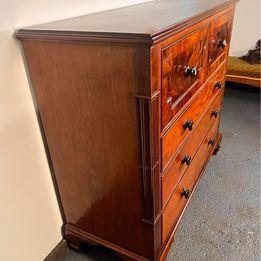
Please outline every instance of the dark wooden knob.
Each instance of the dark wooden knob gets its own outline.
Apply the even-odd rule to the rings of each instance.
[[[211,114],[211,116],[217,118],[218,114],[218,113],[217,109],[216,111],[212,111]]]
[[[210,139],[208,142],[209,145],[213,146],[215,143],[215,139]]]
[[[222,47],[224,49],[227,45],[227,43],[225,39],[223,40],[219,40],[218,43],[218,47]]]
[[[188,199],[190,195],[190,190],[189,189],[185,189],[183,188],[181,192],[181,197],[185,197],[183,198]]]
[[[214,151],[213,154],[213,155],[217,155],[217,154],[221,147],[219,144]]]
[[[193,120],[188,121],[186,120],[183,126],[186,131],[187,128],[190,132],[193,128],[194,122]]]
[[[182,160],[183,165],[185,162],[187,166],[188,165],[189,166],[190,165],[192,161],[192,157],[191,156],[187,156],[185,155]]]
[[[216,81],[214,85],[215,88],[220,89],[222,88],[222,81]]]
[[[185,73],[186,76],[197,76],[198,72],[198,70],[195,66],[191,67],[190,66],[186,66],[185,69],[184,73]]]

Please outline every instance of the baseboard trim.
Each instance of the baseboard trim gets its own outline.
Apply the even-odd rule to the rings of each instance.
[[[61,261],[68,253],[68,246],[66,240],[62,239],[57,245],[48,255],[43,261]]]

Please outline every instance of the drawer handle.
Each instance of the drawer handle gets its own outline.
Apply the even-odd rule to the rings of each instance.
[[[224,49],[227,45],[226,39],[222,40],[219,40],[218,43],[218,48],[221,47]]]
[[[190,190],[189,189],[185,189],[183,188],[181,192],[181,197],[185,197],[183,198],[188,199],[190,195]]]
[[[213,117],[217,118],[218,116],[218,111],[216,110],[217,111],[212,111],[211,113],[211,117]]]
[[[183,165],[185,162],[188,167],[190,165],[192,161],[192,157],[191,156],[187,156],[185,155],[182,160]]]
[[[193,120],[188,121],[186,120],[183,126],[186,131],[187,128],[190,132],[193,128],[194,122]]]
[[[214,85],[215,88],[220,89],[222,88],[222,81],[216,81]]]
[[[216,142],[215,139],[211,139],[208,141],[208,145],[209,145],[213,146],[215,143]]]
[[[197,76],[198,73],[198,69],[194,66],[190,68],[189,66],[185,66],[185,71],[184,72],[186,76]]]

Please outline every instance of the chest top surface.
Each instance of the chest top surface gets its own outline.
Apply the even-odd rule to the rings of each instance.
[[[73,32],[107,34],[126,34],[141,35],[149,37],[154,37],[162,33],[177,27],[181,27],[189,21],[192,22],[202,17],[206,17],[230,4],[237,2],[237,0],[213,0],[209,1],[203,0],[163,0],[159,1],[154,1],[116,9],[90,14],[63,20],[29,27],[19,30],[17,35],[22,37],[22,33],[35,32],[36,30],[38,34],[42,34],[47,31],[52,33],[57,32]]]

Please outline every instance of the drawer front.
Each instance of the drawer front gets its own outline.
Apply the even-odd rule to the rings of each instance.
[[[210,25],[209,39],[208,50],[208,66],[209,70],[208,74],[210,75],[215,69],[221,63],[225,60],[228,53],[232,26],[233,11],[232,13],[231,11],[214,20]]]
[[[179,152],[171,162],[162,176],[162,208],[164,208],[170,196],[176,187],[183,174],[186,170],[192,163],[194,159],[195,154],[204,137],[209,129],[212,125],[219,121],[221,110],[221,106],[223,98],[223,94],[222,92],[212,104],[200,122],[186,142],[182,147],[182,148]]]
[[[171,159],[175,154],[182,142],[198,123],[198,121],[203,112],[206,110],[210,102],[215,95],[220,92],[224,84],[224,80],[225,66],[223,65],[217,72],[209,81],[202,92],[195,100],[185,112],[181,115],[162,139],[162,170],[164,170]]]
[[[200,29],[181,39],[162,50],[162,127],[163,129],[177,112],[189,99],[193,95],[204,80],[207,60],[207,26]]]
[[[189,196],[194,187],[195,184],[205,164],[209,154],[211,150],[214,145],[210,143],[210,140],[215,140],[217,137],[219,123],[217,120],[204,139],[193,160],[193,161],[175,190],[163,213],[162,218],[162,238],[163,242],[165,241],[177,222],[181,213],[185,206],[187,202]]]

